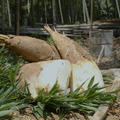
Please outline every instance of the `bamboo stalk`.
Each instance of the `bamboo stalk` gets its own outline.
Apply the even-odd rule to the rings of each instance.
[[[60,11],[61,19],[62,24],[64,24],[63,13],[62,14],[61,2],[62,1],[58,0],[59,6]]]
[[[120,18],[120,10],[118,0],[115,0],[116,2],[117,9],[119,18]]]
[[[13,26],[12,25],[11,22],[11,18],[10,7],[9,0],[7,0],[7,8],[9,21],[9,27]]]
[[[53,12],[53,24],[56,24],[56,0],[52,0],[52,6],[53,10],[52,8]]]
[[[47,24],[47,11],[46,4],[46,0],[44,0],[44,4],[45,12],[45,20]]]
[[[87,6],[86,1],[87,0],[84,0],[85,11],[88,23],[90,23],[90,19]]]
[[[16,35],[19,35],[20,31],[20,20],[19,22],[20,18],[20,0],[17,0],[16,5]]]
[[[28,0],[27,3],[28,15],[30,12],[30,1]]]
[[[2,31],[4,34],[5,24],[5,1],[3,0],[1,0],[1,6],[2,18]]]
[[[90,16],[91,20],[90,21],[90,39],[92,35],[91,36],[92,32],[93,26],[93,0],[91,0],[91,11]]]
[[[83,0],[82,4],[83,2],[83,14],[84,22],[86,22],[86,18],[85,11],[85,7],[84,0]]]
[[[91,18],[90,22],[89,35],[89,40],[88,45],[89,43],[89,49],[91,45],[92,34],[93,26],[93,0],[91,0],[91,5],[90,18]]]

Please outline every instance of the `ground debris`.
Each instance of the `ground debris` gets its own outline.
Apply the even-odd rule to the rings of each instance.
[[[115,115],[110,115],[108,116],[107,116],[106,120],[120,120],[120,117],[119,117]]]
[[[119,68],[120,66],[120,38],[115,38],[113,41],[113,50],[111,55],[104,57],[101,59],[99,64],[98,64],[101,69],[106,69],[115,68]]]
[[[59,120],[59,116],[53,113],[51,113],[54,120]]]
[[[71,111],[71,113],[64,116],[64,120],[86,120],[84,116],[85,115],[79,114],[81,113]]]
[[[31,108],[27,108],[22,111],[16,111],[12,113],[12,119],[10,120],[37,120],[32,113],[32,109]],[[64,115],[62,116],[64,117],[60,117],[61,116],[54,113],[51,113],[52,116],[47,119],[49,120],[60,120],[60,119],[61,118],[61,120],[87,120],[84,116],[84,115],[81,114],[77,112],[73,112],[73,110],[71,113]],[[44,119],[43,118],[39,116],[39,120],[46,120]]]

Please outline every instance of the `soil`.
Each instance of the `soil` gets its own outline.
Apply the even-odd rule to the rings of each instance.
[[[120,106],[112,106],[109,110],[107,114],[106,120],[120,120]]]
[[[12,119],[10,120],[37,120],[32,113],[32,110],[30,106],[29,108],[27,108],[23,110],[22,109],[22,113],[21,111],[16,111],[12,113]],[[88,119],[84,119],[86,118],[82,115],[76,112],[71,112],[70,114],[66,114],[61,120],[86,120]],[[47,119],[49,120],[59,120],[60,119],[59,116],[53,113],[50,113],[53,115]],[[45,120],[43,118],[39,116],[39,120]]]
[[[13,116],[11,120],[37,120],[32,113],[32,112],[31,108],[28,108],[24,109],[21,113],[20,111],[16,111],[12,114]],[[113,107],[112,105],[107,113],[107,115],[105,119],[103,120],[120,120],[120,106],[118,106],[114,105]],[[65,117],[60,120],[89,120],[93,117],[91,116],[86,116],[76,112],[71,112],[71,113],[64,116]],[[48,117],[50,118],[47,120],[59,120],[59,116],[53,113],[52,112],[52,117]],[[39,116],[39,120],[44,120],[43,118]]]

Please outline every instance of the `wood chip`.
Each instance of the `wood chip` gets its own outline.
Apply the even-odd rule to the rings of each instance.
[[[105,105],[107,106],[103,105],[100,105],[99,109],[98,107],[98,112],[97,110],[91,119],[92,120],[103,120],[105,117],[109,108],[109,106]]]

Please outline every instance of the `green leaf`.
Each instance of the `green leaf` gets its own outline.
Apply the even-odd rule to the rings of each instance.
[[[11,103],[7,103],[0,106],[0,111],[3,109],[8,108],[12,106],[15,106],[19,104],[20,103],[12,102]]]
[[[91,88],[94,82],[94,76],[93,76],[90,81],[88,85],[88,89]]]
[[[10,108],[12,109],[0,111],[0,117],[2,117],[9,114],[10,113],[14,112],[12,111],[18,110],[22,108],[24,108],[28,106],[27,104],[22,104],[17,106]]]
[[[58,81],[56,81],[56,82],[52,88],[49,93],[50,96],[55,95],[58,93],[60,93],[64,90],[60,90],[58,85]]]
[[[40,116],[44,118],[44,111],[42,109],[38,108],[36,108],[37,110],[36,111]]]

